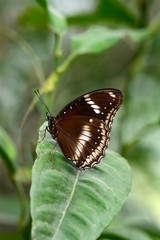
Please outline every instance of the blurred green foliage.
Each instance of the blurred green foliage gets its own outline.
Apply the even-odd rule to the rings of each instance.
[[[1,110],[0,155],[0,239],[29,239],[31,224],[28,207],[31,170],[35,157],[35,151],[38,128],[45,119],[45,112],[42,106],[38,102],[38,112],[35,107],[36,100],[33,100],[33,88],[40,88],[48,105],[56,115],[62,107],[79,95],[100,88],[112,87],[121,89],[124,95],[124,104],[114,121],[109,148],[118,152],[129,161],[132,169],[133,184],[131,193],[124,207],[109,228],[103,232],[99,239],[160,239],[160,149],[160,110],[159,106],[160,98],[160,70],[159,66],[160,58],[160,2],[156,0],[151,1],[147,0],[106,0],[85,2],[73,1],[67,2],[52,0],[49,5],[43,0],[16,1],[2,0],[0,11],[1,24],[0,29],[0,44],[1,48],[0,55],[0,106]]]

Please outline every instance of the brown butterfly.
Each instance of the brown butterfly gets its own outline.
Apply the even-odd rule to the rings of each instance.
[[[48,108],[44,102],[38,90],[35,90],[35,92],[47,109],[47,117],[48,125],[46,129],[57,142],[61,149],[65,157],[71,161],[81,170],[93,167],[95,164],[99,163],[101,159],[105,156],[105,151],[108,146],[108,143],[110,139],[110,134],[112,122],[115,115],[117,111],[123,102],[123,96],[120,90],[114,89],[101,89],[99,90],[93,91],[83,95],[77,98],[63,108],[57,116],[55,117],[51,114]]]

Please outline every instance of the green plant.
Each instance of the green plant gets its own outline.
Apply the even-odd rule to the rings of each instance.
[[[116,77],[123,72],[123,81],[119,83],[116,78],[116,86],[121,88],[124,95],[124,104],[119,116],[119,126],[115,125],[117,132],[118,145],[117,150],[121,155],[107,149],[106,156],[101,163],[92,169],[81,172],[70,165],[57,148],[53,153],[52,162],[50,156],[54,142],[49,134],[36,148],[37,158],[33,164],[31,192],[32,238],[37,239],[114,239],[145,239],[160,239],[160,232],[154,219],[158,210],[159,186],[159,175],[154,174],[158,165],[159,147],[159,124],[160,114],[158,106],[160,85],[159,80],[159,34],[160,18],[158,13],[149,17],[155,1],[132,1],[128,3],[118,0],[110,1],[100,0],[94,10],[88,14],[65,17],[46,0],[37,0],[38,5],[28,9],[21,14],[19,21],[23,27],[35,29],[42,29],[53,34],[54,40],[54,64],[46,80],[40,61],[29,44],[13,30],[1,28],[0,33],[14,41],[26,52],[30,59],[38,80],[36,84],[45,98],[50,109],[53,109],[53,99],[55,99],[57,88],[64,88],[61,80],[72,67],[78,60],[82,62],[91,56],[90,61],[96,57],[100,60],[107,54],[117,49],[122,43],[126,43],[128,49],[132,49],[132,53],[123,70],[114,70]],[[27,205],[28,199],[25,193],[23,184],[31,181],[31,167],[20,166],[17,158],[21,155],[5,131],[1,128],[0,135],[0,155],[8,171],[8,176],[14,185],[20,200],[19,230],[13,233],[0,233],[0,239],[30,239],[31,221],[29,209]],[[129,216],[137,217],[143,213],[133,202],[142,207],[147,206],[153,214],[150,218],[150,222],[141,224],[137,221],[129,221]],[[24,128],[37,102],[35,97],[23,117],[20,132],[20,143],[23,142]],[[131,188],[131,178],[130,169],[125,159],[129,160],[132,168],[133,182],[133,188],[128,208],[133,209],[132,213],[126,208],[119,213]],[[65,53],[62,47],[62,41],[65,37],[65,32],[69,32],[71,26],[78,26],[81,32],[77,34],[71,33],[68,38],[69,48]],[[93,66],[89,70],[94,72],[90,75],[91,81],[87,83],[89,87],[98,88],[97,86],[106,87],[105,82],[98,83],[94,80],[98,67],[95,72]],[[6,197],[1,208],[7,209],[4,203],[11,205],[16,209],[16,205]],[[6,222],[10,222],[7,217],[8,211],[6,210]],[[44,123],[40,129],[43,130],[47,123]],[[121,64],[121,59],[125,56],[120,56],[120,60],[117,65]],[[137,11],[131,11],[134,5]],[[104,69],[102,76],[108,70]],[[124,51],[122,55],[128,55]],[[151,160],[155,160],[153,166]],[[40,132],[40,137],[44,134]],[[112,62],[112,58],[108,62]]]

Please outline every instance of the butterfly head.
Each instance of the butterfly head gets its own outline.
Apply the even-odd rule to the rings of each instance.
[[[48,130],[51,135],[52,135],[53,139],[55,139],[55,141],[58,135],[57,127],[56,126],[55,121],[55,117],[53,117],[53,115],[49,113],[46,113],[46,119],[48,122]]]
[[[47,112],[46,113],[46,121],[48,121],[49,122],[53,116],[51,114]]]
[[[54,125],[55,123],[55,117],[53,117],[53,115],[49,113],[46,113],[46,121],[48,121],[49,128],[51,126],[49,125]]]

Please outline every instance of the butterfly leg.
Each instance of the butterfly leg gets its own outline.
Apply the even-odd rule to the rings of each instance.
[[[52,163],[53,164],[52,158],[52,154],[57,144],[57,142],[56,142],[51,151],[50,156],[50,160]]]
[[[41,143],[46,136],[46,131],[50,132],[48,128],[48,126],[45,126],[47,127],[43,130],[39,130],[39,132],[44,132],[44,133],[43,137],[39,140],[38,139],[37,143]]]

